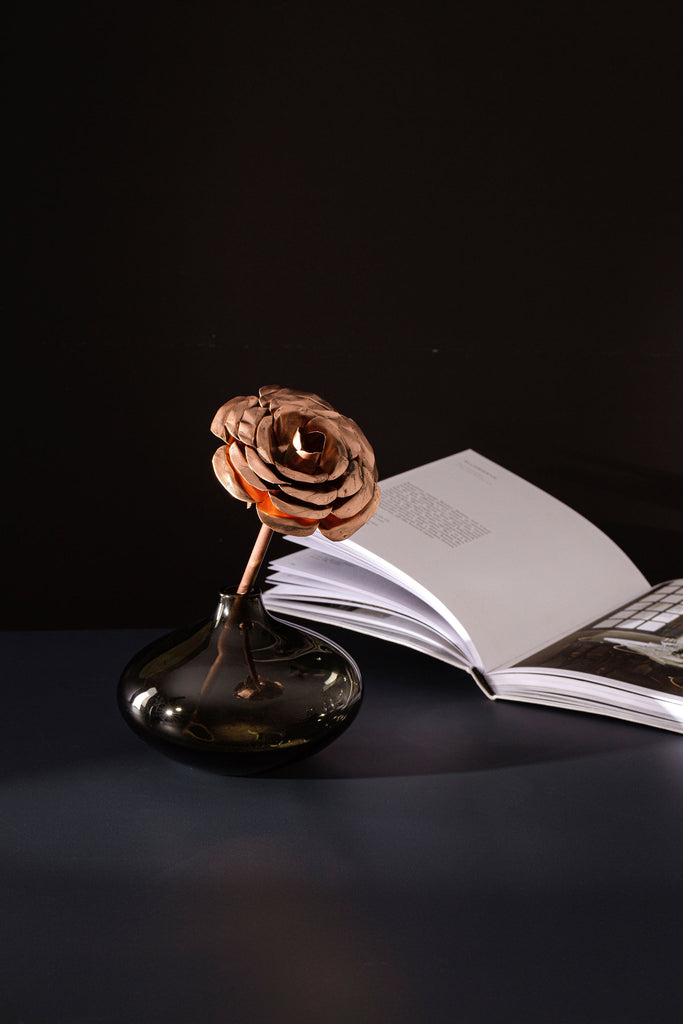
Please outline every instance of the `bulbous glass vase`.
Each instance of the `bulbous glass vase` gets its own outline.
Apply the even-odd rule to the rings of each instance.
[[[124,718],[137,734],[164,752],[179,759],[226,774],[253,775],[316,752],[340,735],[354,719],[362,699],[362,682],[358,666],[342,648],[311,631],[277,619],[266,611],[259,592],[222,594],[214,617],[187,629],[176,630],[141,650],[125,668],[118,687],[118,702]]]

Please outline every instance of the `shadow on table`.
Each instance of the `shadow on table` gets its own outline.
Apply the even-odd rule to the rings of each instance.
[[[346,646],[362,667],[365,684],[364,702],[356,721],[342,737],[317,755],[268,773],[270,777],[290,778],[375,777],[481,771],[599,754],[662,743],[671,733],[600,716],[507,702],[488,701],[480,692],[468,674],[410,650],[328,629],[329,637]]]
[[[325,628],[325,633],[346,648],[360,664],[366,690],[360,713],[344,735],[316,755],[268,773],[270,778],[367,778],[469,772],[613,752],[665,742],[673,734],[608,718],[486,700],[467,674],[411,650],[346,631]],[[6,729],[0,756],[3,777],[58,771],[132,755],[139,759],[141,771],[170,760],[145,745],[132,734],[118,712],[115,696],[118,673],[136,650],[160,631],[66,631],[36,635],[16,633],[4,635],[4,662],[7,684],[5,690]]]

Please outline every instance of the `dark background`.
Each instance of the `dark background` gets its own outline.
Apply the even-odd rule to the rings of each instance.
[[[218,588],[236,583],[258,526],[256,516],[221,490],[211,470],[213,412],[228,398],[276,382],[318,392],[361,424],[376,449],[382,477],[471,446],[555,493],[607,530],[653,580],[683,575],[682,345],[681,52],[673,20],[653,7],[582,4],[503,7],[425,3],[168,3],[158,6],[111,4],[15,5],[7,34],[10,269],[5,366],[5,578],[1,624],[6,627],[173,625],[210,613]]]

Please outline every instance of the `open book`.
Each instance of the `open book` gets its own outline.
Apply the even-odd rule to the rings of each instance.
[[[317,533],[294,541],[305,549],[272,561],[264,601],[271,611],[349,628],[412,647],[470,672],[487,695],[609,715],[683,733],[683,579],[652,587],[630,560],[604,533],[566,505],[475,452],[466,451],[384,480],[380,509],[353,539],[332,543]]]

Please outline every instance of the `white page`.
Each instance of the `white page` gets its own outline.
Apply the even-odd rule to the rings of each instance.
[[[403,584],[436,609],[477,652],[480,666],[486,671],[512,664],[640,594],[650,586],[640,572],[618,547],[586,519],[546,493],[473,451],[466,451],[382,481],[382,501],[378,512],[353,539],[333,544],[317,533],[296,542],[321,549],[345,547],[350,557],[371,558],[377,569]]]
[[[329,622],[384,639],[390,638],[411,647],[426,651],[425,644],[429,645],[429,654],[467,668],[471,663],[471,655],[462,651],[458,642],[444,636],[443,630],[436,629],[425,621],[399,609],[386,610],[380,606],[363,600],[349,599],[334,592],[327,595],[316,589],[315,593],[303,592],[301,588],[282,583],[264,595],[264,602],[268,610],[274,614],[293,615],[320,621]]]
[[[263,599],[277,608],[284,597],[310,600],[316,597],[343,602],[347,604],[370,604],[385,611],[393,611],[428,625],[451,645],[459,649],[462,645],[461,639],[452,627],[432,608],[409,591],[386,578],[322,551],[306,550],[271,561],[267,583],[276,583],[276,592],[266,592]]]
[[[461,650],[460,641],[440,616],[409,592],[374,574],[321,552],[308,550],[270,562],[268,582],[276,585],[263,594],[265,606],[276,614],[293,614],[341,625],[416,648],[463,667],[469,664],[471,656]]]
[[[303,599],[299,602],[294,598],[284,598],[276,602],[268,602],[264,594],[267,609],[276,614],[313,619],[317,622],[340,627],[370,635],[402,645],[421,652],[465,670],[470,667],[466,657],[451,644],[427,627],[398,613],[385,613],[373,607],[355,606],[351,608],[335,603],[320,602],[313,598]]]

